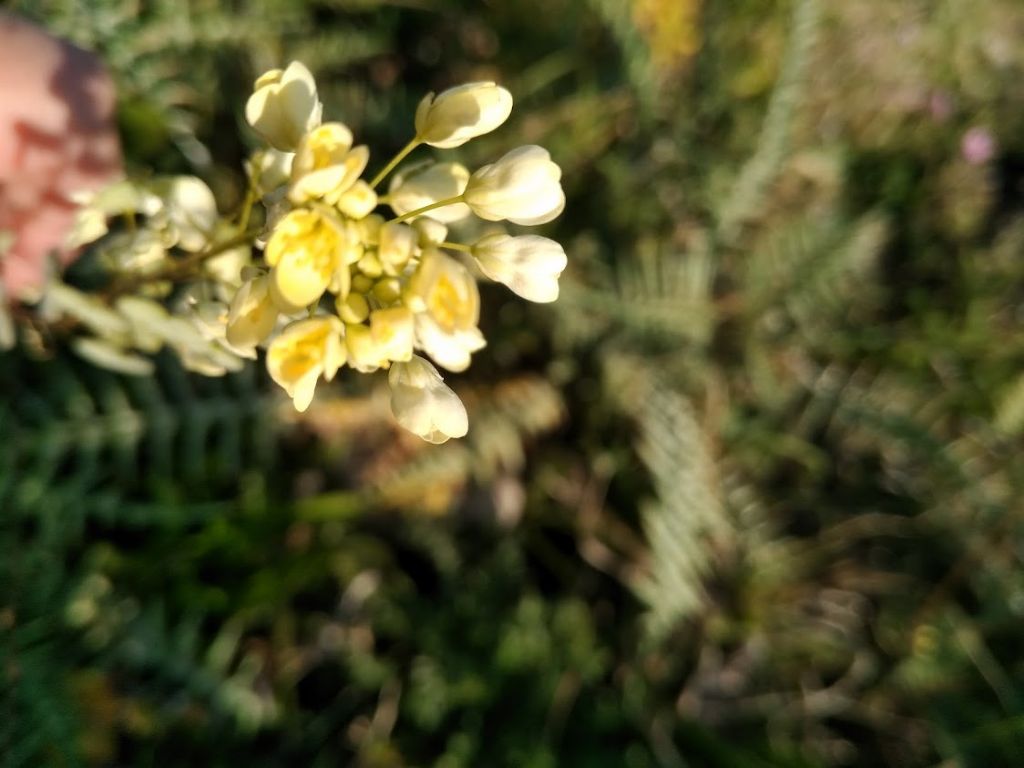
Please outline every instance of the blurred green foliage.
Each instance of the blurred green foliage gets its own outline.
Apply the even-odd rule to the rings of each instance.
[[[0,752],[4,765],[483,767],[624,766],[1019,766],[1024,752],[1024,465],[1019,457],[1024,434],[1024,7],[1016,0],[738,0],[38,0],[10,5],[104,56],[121,89],[120,118],[128,162],[136,172],[190,171],[206,178],[229,207],[239,198],[247,139],[240,111],[256,73],[301,57],[321,82],[326,113],[348,122],[380,160],[406,142],[421,93],[470,79],[499,78],[518,98],[505,129],[459,151],[472,166],[517,143],[543,143],[562,166],[570,205],[552,231],[571,255],[559,303],[537,308],[484,285],[486,351],[456,385],[471,410],[471,436],[455,445],[421,446],[392,429],[379,391],[342,381],[305,417],[291,415],[257,369],[219,382],[188,377],[167,360],[154,380],[123,380],[29,348],[0,363],[0,671]]]

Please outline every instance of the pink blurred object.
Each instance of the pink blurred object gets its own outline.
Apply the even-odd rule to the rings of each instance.
[[[964,158],[972,165],[980,165],[986,163],[993,158],[997,150],[996,141],[990,131],[983,127],[972,127],[963,135],[961,143],[961,151]]]
[[[0,261],[0,275],[9,297],[30,296],[44,280],[48,255],[53,250],[64,264],[76,255],[62,246],[74,218],[73,193],[97,188],[122,175],[121,151],[114,121],[115,86],[97,57],[53,37],[36,26],[7,14],[0,13],[0,230],[14,234],[13,244]]]
[[[947,93],[943,91],[935,91],[930,94],[928,101],[929,112],[934,120],[940,123],[945,123],[953,115],[954,109],[954,102],[951,96]]]

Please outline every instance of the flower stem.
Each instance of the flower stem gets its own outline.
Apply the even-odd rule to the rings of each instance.
[[[442,248],[470,253],[472,250],[472,246],[465,244],[450,242],[445,241],[437,245]]]
[[[414,217],[418,216],[435,209],[460,203],[463,199],[463,194],[458,196],[435,202],[417,209],[415,209],[388,221],[388,223],[397,222],[401,222]]]
[[[109,299],[131,291],[144,284],[187,277],[206,260],[237,247],[251,243],[257,233],[253,231],[248,231],[218,243],[212,244],[205,250],[191,254],[170,264],[166,268],[150,274],[126,275],[115,281],[101,294]]]
[[[260,170],[257,166],[253,171],[252,175],[247,186],[246,193],[239,218],[239,222],[237,231],[240,233],[245,232],[248,228],[250,218],[253,207],[258,195],[257,189],[259,181]]]
[[[418,137],[414,137],[379,173],[370,181],[370,188],[376,188],[381,181],[410,153],[422,143]]]

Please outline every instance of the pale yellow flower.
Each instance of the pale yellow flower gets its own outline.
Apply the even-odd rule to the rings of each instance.
[[[252,264],[252,248],[250,244],[244,243],[236,247],[223,251],[215,256],[204,259],[202,263],[202,270],[205,275],[220,286],[231,287],[238,287],[243,281],[242,272]],[[228,227],[221,227],[222,236],[225,240],[229,236]]]
[[[183,303],[183,310],[188,312],[188,316],[204,338],[208,340],[221,340],[226,338],[226,331],[229,314],[229,306],[223,302],[215,300],[190,300]],[[255,358],[255,351],[251,354]]]
[[[321,316],[298,321],[287,326],[269,345],[267,353],[267,369],[274,381],[284,388],[298,411],[305,411],[311,402],[318,379],[322,376],[329,382],[345,361],[345,346],[343,340],[344,326],[336,316]]]
[[[131,330],[128,322],[118,313],[109,307],[100,299],[59,282],[54,282],[47,287],[40,309],[43,317],[47,319],[55,319],[62,316],[70,316],[89,328],[102,338],[120,344],[128,343],[131,337]]]
[[[337,277],[337,272],[345,266],[343,256],[345,241],[344,230],[316,210],[297,209],[290,212],[277,222],[265,250],[265,261],[273,268],[271,274],[271,290],[275,301],[285,314],[292,314],[317,301]]]
[[[178,347],[176,351],[183,366],[188,370],[205,376],[214,377],[223,376],[229,372],[236,372],[242,369],[245,364],[243,359],[232,351],[217,344],[210,344],[201,350],[190,347]]]
[[[345,125],[336,122],[323,124],[307,133],[300,142],[292,165],[290,186],[288,195],[293,204],[321,198],[332,204],[336,203],[342,194],[349,190],[365,169],[369,156],[367,146],[352,147],[352,133]]]
[[[464,370],[485,341],[479,329],[480,301],[476,269],[467,269],[471,255],[483,274],[535,302],[554,301],[567,258],[560,244],[542,237],[489,234],[470,245],[448,241],[448,225],[470,216],[527,225],[549,222],[565,208],[560,169],[542,147],[523,146],[473,173],[458,162],[430,162],[406,168],[393,177],[386,195],[378,186],[417,146],[452,148],[493,130],[506,121],[513,107],[510,92],[492,82],[475,82],[426,96],[417,106],[414,138],[368,182],[362,179],[370,155],[342,122],[324,122],[315,82],[306,66],[294,61],[284,70],[273,69],[258,78],[245,108],[246,119],[265,140],[246,163],[250,182],[241,217],[220,216],[212,191],[193,176],[162,177],[142,184],[121,183],[74,198],[82,207],[68,242],[75,246],[103,238],[100,251],[111,270],[148,276],[130,291],[116,291],[109,304],[57,283],[40,309],[45,314],[74,316],[90,333],[73,344],[81,355],[126,374],[150,372],[153,363],[133,353],[172,349],[187,369],[215,377],[237,369],[266,345],[266,369],[302,412],[310,405],[319,378],[330,380],[345,363],[361,373],[389,368],[392,410],[403,426],[434,444],[467,434],[467,410],[436,369]],[[387,221],[375,211],[382,202],[393,209],[398,220]],[[111,219],[125,214],[125,226],[108,232]],[[318,305],[329,300],[336,314],[324,314]],[[194,254],[176,259],[174,248]],[[0,306],[0,346],[5,320]],[[115,285],[135,286],[130,276]]]
[[[370,325],[357,324],[347,325],[345,339],[349,365],[360,372],[369,373],[387,365],[394,361],[408,361],[412,356],[414,341],[414,331],[413,316],[408,308],[399,306],[386,309],[377,309],[369,313]]]
[[[135,354],[105,340],[91,337],[80,337],[73,340],[71,344],[72,348],[77,354],[91,363],[105,369],[122,374],[136,376],[143,376],[151,374],[154,369],[154,363],[149,359]]]
[[[444,224],[428,216],[419,216],[411,224],[417,235],[417,243],[422,248],[435,247],[446,241],[448,229]]]
[[[199,252],[207,246],[218,219],[218,213],[215,199],[212,192],[204,182],[194,176],[178,176],[160,180],[152,185],[153,192],[162,199],[164,206],[159,217],[165,224],[171,236],[170,242],[189,252]]]
[[[470,172],[463,165],[453,162],[415,166],[411,169],[396,175],[390,184],[388,200],[391,207],[399,216],[440,201],[458,197],[464,192],[470,177]],[[470,215],[470,209],[464,203],[457,203],[434,209],[427,214],[436,221],[447,224],[461,220]]]
[[[564,208],[565,196],[560,184],[561,170],[551,159],[547,151],[539,146],[527,145],[511,151],[493,164],[485,166],[473,173],[467,185],[463,199],[478,217],[491,221],[508,220],[516,224],[531,225],[546,223],[558,216]]]
[[[441,366],[451,371],[463,371],[469,366],[471,353],[485,347],[485,341],[477,326],[479,315],[479,292],[473,276],[458,262],[437,250],[428,250],[424,254],[419,266],[409,280],[404,294],[405,304],[416,313],[415,324],[417,345],[424,350]]]
[[[118,312],[128,320],[132,335],[132,343],[139,348],[154,351],[164,344],[174,349],[186,368],[210,376],[222,376],[228,371],[238,371],[244,363],[235,352],[207,338],[194,321],[168,313],[164,306],[152,300],[134,296],[125,296],[118,299],[115,305]]]
[[[253,93],[246,105],[246,120],[274,149],[293,153],[304,135],[321,123],[322,104],[318,100],[315,82],[309,70],[299,62],[293,62],[284,70],[271,70],[256,80]]]
[[[468,431],[468,417],[464,406],[456,394],[444,384],[442,377],[435,367],[419,356],[413,356],[409,362],[392,364],[389,374],[392,413],[401,426],[431,443],[440,444],[453,437],[463,437]]]
[[[169,315],[162,305],[150,299],[128,295],[117,299],[114,306],[117,312],[129,322],[132,345],[141,350],[152,353],[158,351],[165,343],[164,332]]]
[[[243,282],[231,303],[228,315],[225,337],[228,343],[239,348],[251,348],[265,341],[274,330],[278,317],[278,310],[271,297],[269,276],[265,275]]]
[[[108,232],[107,214],[96,208],[84,205],[76,211],[71,230],[66,235],[64,243],[68,249],[77,249],[86,244],[96,241]]]
[[[225,349],[234,356],[253,360],[257,358],[256,348],[252,346],[241,347],[230,344],[226,337],[229,313],[229,307],[226,303],[216,300],[186,301],[181,308],[184,316],[198,331],[203,338]]]
[[[121,179],[97,190],[85,190],[74,192],[70,195],[71,200],[78,205],[94,209],[109,217],[124,213],[128,213],[151,216],[160,211],[164,202],[145,185]]]
[[[250,176],[256,179],[258,192],[262,196],[269,195],[290,181],[295,152],[284,152],[271,147],[255,153],[247,166]]]
[[[426,95],[417,108],[415,123],[418,140],[438,148],[450,148],[457,147],[474,138],[492,131],[505,122],[512,109],[512,96],[508,91],[492,82],[475,82],[451,88],[436,96],[432,93]]]
[[[78,207],[72,229],[65,241],[67,247],[73,249],[94,241],[108,232],[107,220],[116,215],[123,214],[152,216],[163,208],[163,201],[144,186],[122,180],[108,185],[98,190],[83,190],[71,193],[70,198]]]
[[[167,252],[164,240],[159,233],[146,229],[139,229],[134,231],[123,232],[113,235],[100,246],[97,254],[102,263],[113,271],[140,274],[151,274],[163,268],[167,262]]]
[[[187,318],[168,314],[163,322],[150,328],[151,332],[159,334],[169,346],[177,350],[181,356],[189,356],[196,359],[203,358],[216,358],[218,366],[235,371],[242,366],[236,355],[228,355],[221,346],[210,342],[195,323]]]
[[[558,278],[567,265],[566,253],[560,244],[547,238],[532,235],[513,237],[503,233],[496,233],[485,236],[474,244],[471,251],[485,276],[505,285],[518,295],[528,300],[536,302],[551,302],[557,299],[559,292]]]

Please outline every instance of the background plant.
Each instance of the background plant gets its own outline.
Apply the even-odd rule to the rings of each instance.
[[[121,85],[124,145],[137,168],[200,174],[228,201],[242,190],[241,107],[255,73],[297,57],[316,70],[326,108],[361,133],[401,148],[418,95],[469,79],[497,78],[518,97],[504,134],[546,146],[563,168],[569,203],[553,234],[570,252],[559,303],[528,307],[484,285],[488,347],[458,386],[474,425],[462,443],[426,448],[396,433],[377,390],[338,385],[305,417],[291,415],[261,375],[195,380],[164,359],[153,380],[127,381],[91,369],[65,354],[8,353],[3,360],[2,525],[3,758],[11,765],[230,765],[647,766],[1016,765],[1022,750],[1020,439],[1024,424],[1021,333],[1024,13],[1013,0],[887,3],[880,0],[709,3],[672,1],[326,2],[44,3],[15,6],[104,54]],[[463,150],[470,166],[501,154],[487,136]]]

